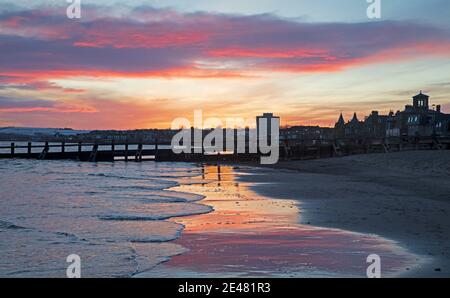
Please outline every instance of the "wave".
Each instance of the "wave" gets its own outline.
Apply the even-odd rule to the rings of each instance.
[[[189,210],[156,215],[149,215],[145,213],[127,213],[115,214],[99,215],[98,218],[102,220],[128,221],[153,221],[164,220],[169,219],[175,217],[181,217],[208,213],[214,211],[213,207],[205,205],[197,205],[203,207],[196,210]]]
[[[157,185],[153,186],[133,185],[122,185],[124,186],[118,185],[111,185],[113,186],[104,185],[103,188],[108,190],[109,191],[119,191],[130,190],[151,191],[158,191],[162,190],[166,188],[174,187],[179,185],[177,182],[159,181]]]
[[[172,241],[176,239],[181,235],[179,234],[177,234],[177,235],[165,237],[159,237],[141,238],[129,238],[128,241],[132,243],[160,243],[165,242]]]
[[[162,197],[172,198],[183,199],[188,202],[191,202],[203,200],[206,197],[203,195],[179,191],[169,190],[161,190],[163,191],[154,192],[154,194],[159,196]]]
[[[26,229],[25,227],[19,226],[14,224],[10,222],[0,220],[0,229],[9,229],[13,230],[22,229]]]
[[[95,177],[101,177],[114,178],[126,180],[157,180],[161,178],[166,179],[192,178],[197,176],[201,174],[201,172],[196,173],[192,172],[193,173],[173,174],[164,174],[156,175],[148,176],[150,175],[129,176],[117,175],[113,174],[99,173],[94,173],[88,174],[88,176]]]
[[[182,234],[184,226],[174,220],[166,221],[167,219],[208,213],[214,211],[212,207],[193,202],[201,201],[205,196],[193,193],[177,191],[179,185],[195,181],[200,172],[194,164],[159,163],[157,167],[151,163],[136,164],[132,163],[125,165],[118,163],[113,166],[107,163],[92,164],[67,161],[42,161],[22,160],[1,164],[0,175],[7,171],[15,175],[2,175],[1,187],[4,194],[10,200],[0,200],[0,219],[0,232],[2,239],[0,276],[18,276],[22,277],[53,276],[61,277],[65,272],[58,269],[55,260],[64,260],[68,254],[73,253],[88,255],[91,266],[85,268],[85,276],[110,276],[123,275],[128,276],[157,265],[174,255],[184,252],[183,248],[172,242]],[[19,177],[28,183],[26,187],[17,183]],[[6,221],[18,214],[21,216],[12,222]],[[12,252],[11,258],[5,256]],[[139,252],[133,252],[138,247]]]
[[[200,201],[206,197],[199,194],[183,192],[168,190],[159,190],[157,191],[152,191],[148,193],[132,193],[116,194],[110,197],[111,199],[120,200],[124,199],[129,200],[134,200],[139,201],[143,203],[184,203]],[[99,194],[94,192],[93,192],[92,192],[86,194],[90,194]]]

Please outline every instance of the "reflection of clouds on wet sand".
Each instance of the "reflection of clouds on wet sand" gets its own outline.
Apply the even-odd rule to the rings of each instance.
[[[160,272],[170,272],[170,274],[178,274],[184,270],[219,276],[223,274],[233,276],[278,276],[282,277],[323,276],[364,276],[367,265],[365,261],[369,252],[377,252],[383,260],[384,274],[391,273],[412,259],[408,256],[392,252],[392,247],[387,243],[383,244],[379,239],[357,235],[349,235],[344,232],[321,229],[298,228],[274,229],[265,232],[207,233],[185,233],[176,243],[188,248],[190,252],[173,257],[167,264],[163,265]]]
[[[287,200],[273,200],[257,195],[244,184],[236,181],[236,174],[231,167],[225,167],[221,166],[219,174],[217,167],[206,167],[205,175],[201,178],[212,182],[208,184],[198,184],[184,185],[178,188],[179,190],[197,193],[207,196],[201,203],[214,207],[214,212],[209,213],[198,216],[182,218],[175,218],[176,221],[185,225],[186,227],[184,232],[199,232],[203,233],[210,232],[231,232],[265,230],[268,228],[295,226],[299,216],[299,211],[295,201]]]
[[[300,212],[295,201],[287,200],[276,200],[258,195],[245,184],[237,182],[236,173],[232,167],[211,167],[206,167],[202,179],[215,181],[208,184],[189,184],[178,187],[179,190],[198,193],[206,196],[202,203],[213,207],[214,211],[210,213],[173,219],[185,225],[185,229],[180,238],[174,242],[186,248],[189,252],[175,256],[168,262],[160,265],[144,275],[155,276],[200,276],[300,276],[354,276],[365,277],[367,265],[366,258],[369,254],[375,253],[380,255],[382,260],[382,273],[386,276],[394,275],[415,264],[416,258],[392,242],[378,237],[346,232],[341,230],[317,228],[298,224]]]

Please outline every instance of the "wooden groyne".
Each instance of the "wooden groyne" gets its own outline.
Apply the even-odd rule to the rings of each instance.
[[[248,153],[236,155],[232,152],[226,153],[211,154],[201,150],[204,153],[185,153],[177,154],[172,151],[171,144],[161,144],[137,142],[133,143],[117,143],[113,142],[107,143],[67,143],[63,142],[57,143],[51,142],[47,142],[36,144],[29,142],[25,145],[19,145],[12,141],[9,146],[0,146],[0,159],[11,158],[37,159],[40,160],[61,160],[66,159],[95,162],[102,161],[132,161],[139,162],[151,160],[156,161],[232,161],[243,160],[247,161],[256,160],[261,155]]]
[[[349,138],[345,139],[327,140],[307,140],[300,143],[287,143],[280,146],[280,158],[287,160],[299,160],[336,157],[360,154],[383,153],[418,150],[450,150],[450,138],[446,137],[433,137],[411,138],[391,137],[389,138],[378,138],[356,139]]]
[[[210,162],[215,161],[233,162],[246,161],[259,161],[262,154],[256,153],[245,153],[227,152],[212,154],[205,152],[202,147],[201,153],[187,153],[177,154],[173,152],[169,143],[148,143],[140,142],[130,143],[126,142],[122,143],[109,142],[87,143],[80,142],[76,143],[67,143],[63,142],[55,143],[43,142],[38,144],[30,142],[24,145],[19,145],[12,141],[9,145],[0,146],[0,159],[11,158],[20,158],[44,160],[57,160],[66,159],[95,162],[100,161],[133,161],[140,162],[149,160],[160,161]],[[286,141],[281,143],[279,149],[279,160],[301,160],[343,156],[356,154],[383,153],[411,150],[450,150],[450,138],[430,138],[375,138],[359,140],[352,139],[320,140]]]

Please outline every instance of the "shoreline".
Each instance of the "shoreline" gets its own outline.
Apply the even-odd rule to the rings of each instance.
[[[418,266],[400,274],[401,277],[450,277],[450,226],[448,217],[450,210],[450,188],[448,181],[450,169],[450,151],[413,151],[398,153],[357,155],[335,158],[301,161],[284,161],[272,167],[243,164],[236,164],[237,170],[241,166],[254,168],[254,175],[239,177],[241,181],[254,183],[252,189],[259,194],[280,199],[290,199],[298,201],[302,213],[298,223],[327,228],[335,228],[358,233],[371,234],[395,241],[402,247],[424,259]],[[259,170],[274,171],[275,175],[258,175]]]
[[[185,217],[175,217],[170,220],[184,226],[180,236],[172,242],[185,248],[187,252],[173,257],[149,271],[137,275],[136,277],[180,277],[192,275],[207,277],[227,276],[232,277],[258,276],[287,277],[365,277],[366,267],[366,258],[369,254],[376,253],[385,257],[385,266],[383,272],[386,276],[395,277],[411,263],[415,263],[418,257],[400,246],[394,241],[366,233],[360,233],[334,227],[330,228],[304,224],[300,222],[302,212],[296,200],[280,198],[259,194],[253,190],[254,182],[241,182],[240,177],[256,177],[254,168],[247,168],[243,172],[231,166],[207,166],[206,175],[207,183],[182,184],[172,190],[192,193],[206,197],[196,203],[213,207],[213,212]],[[269,172],[265,172],[263,176],[267,177]]]

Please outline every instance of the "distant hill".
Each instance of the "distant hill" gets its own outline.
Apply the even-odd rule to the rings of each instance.
[[[91,131],[85,130],[75,130],[68,128],[37,128],[17,127],[5,127],[0,129],[0,134],[9,134],[29,136],[42,135],[49,135],[53,136],[58,135],[64,135],[68,136],[73,135],[89,133]]]

